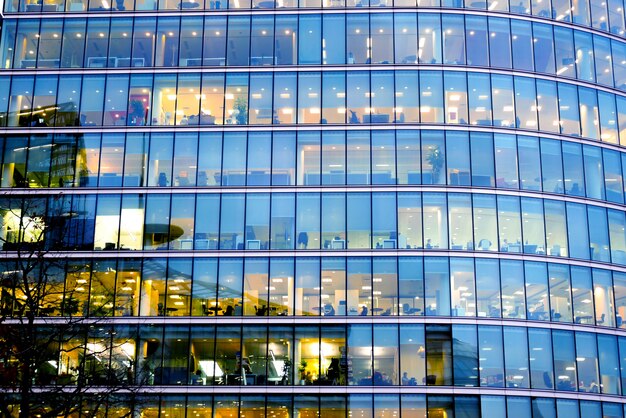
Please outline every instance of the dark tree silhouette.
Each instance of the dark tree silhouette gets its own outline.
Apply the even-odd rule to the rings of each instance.
[[[103,285],[98,287],[98,294],[89,296],[88,281],[81,277],[92,275],[92,267],[88,261],[68,262],[59,250],[72,248],[77,239],[67,235],[72,233],[72,218],[77,215],[72,212],[71,200],[59,194],[52,197],[16,196],[9,195],[0,201],[0,214],[2,222],[0,233],[0,244],[3,250],[0,256],[0,417],[114,416],[121,417],[133,414],[129,407],[136,392],[142,386],[143,374],[136,371],[132,327],[114,326],[108,318],[112,309],[114,290]],[[91,289],[98,285],[98,278],[91,277]]]

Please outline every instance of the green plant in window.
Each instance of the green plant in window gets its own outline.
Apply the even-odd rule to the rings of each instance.
[[[234,112],[233,112],[235,116],[236,124],[243,125],[247,124],[247,103],[246,99],[242,97],[238,97],[234,103]]]
[[[440,174],[443,167],[445,157],[439,146],[434,146],[429,152],[426,157],[426,159],[431,166],[432,182],[437,183],[439,179]]]
[[[145,116],[145,109],[143,103],[139,100],[131,100],[129,103],[129,109],[127,117],[127,123],[130,125],[144,125]]]
[[[298,370],[300,374],[302,380],[306,379],[305,378],[305,372],[308,365],[308,362],[305,360],[301,360],[298,367]]]

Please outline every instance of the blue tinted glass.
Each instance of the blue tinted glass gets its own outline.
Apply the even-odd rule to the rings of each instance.
[[[534,359],[530,364],[531,380],[531,384],[533,388],[542,389],[550,389],[554,388],[554,378],[552,363],[552,347],[550,331],[539,329],[528,329],[528,335],[529,349]]]
[[[543,185],[543,190],[547,192],[562,193],[564,192],[563,168],[562,160],[561,145],[560,141],[543,138],[541,140],[541,165]]]
[[[565,416],[573,418],[579,418],[580,416],[578,401],[574,400],[564,399],[557,399],[556,403],[557,411],[557,416],[561,417]]]
[[[592,418],[598,418],[602,417],[601,404],[598,402],[586,401],[580,401],[580,410],[581,416],[587,418],[587,417]]]
[[[450,316],[450,288],[448,263],[447,259],[429,258],[424,259],[425,271],[425,286],[426,290],[425,301],[425,311],[426,315],[437,316]]]
[[[613,394],[620,394],[621,392],[620,388],[619,367],[617,340],[616,336],[606,335],[597,335],[599,362],[602,385],[601,387],[602,393]]]
[[[481,418],[506,418],[506,398],[497,396],[481,396]]]
[[[298,48],[299,58],[298,62],[301,64],[319,64],[321,61],[321,48],[322,44],[321,39],[321,16],[307,15],[301,15],[299,19],[299,44]]]
[[[479,382],[479,377],[476,371],[478,367],[478,344],[477,340],[476,327],[472,325],[455,325],[453,328],[452,339],[453,337],[453,352],[457,353],[462,352],[463,357],[454,356],[453,363],[454,386],[478,386]]]
[[[583,146],[583,153],[585,164],[585,188],[587,191],[587,196],[597,199],[605,200],[604,185],[604,173],[602,167],[602,150],[599,148],[588,146]]]
[[[600,393],[598,363],[598,356],[597,351],[596,338],[594,334],[588,333],[576,332],[576,339],[577,360],[578,366],[579,392]],[[583,413],[585,417],[590,415]]]
[[[572,391],[577,391],[576,361],[576,356],[573,332],[558,330],[553,330],[552,334],[554,353],[554,361],[556,380],[556,386],[557,390]]]
[[[579,225],[576,232],[570,228],[568,231],[568,236],[570,256],[576,258],[588,259],[590,255],[589,240],[587,230],[587,219],[585,207],[582,205],[568,202],[566,206],[568,225]]]
[[[322,49],[323,47],[323,64],[344,64],[346,59],[345,40],[345,15],[324,15],[323,22],[324,31]]]
[[[530,418],[533,416],[531,411],[530,398],[517,397],[512,396],[507,398],[507,404],[508,418]]]
[[[555,403],[554,399],[540,398],[533,398],[532,401],[533,416],[540,416],[546,418],[556,418],[556,412]]]
[[[587,209],[588,213],[589,229],[589,239],[591,255],[591,260],[606,261],[610,261],[610,256],[608,236],[608,230],[606,213],[606,209],[602,208],[589,206]]]
[[[471,161],[472,167],[472,186],[492,187],[495,185],[494,160],[493,137],[489,134],[471,132],[471,153],[472,157]]]

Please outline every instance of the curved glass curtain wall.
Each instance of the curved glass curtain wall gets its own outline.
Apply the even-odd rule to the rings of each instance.
[[[48,268],[50,296],[43,303],[39,316],[70,316],[115,317],[123,321],[125,317],[202,317],[210,319],[226,319],[230,317],[325,317],[377,317],[390,320],[394,317],[477,318],[488,325],[488,318],[535,321],[589,326],[626,328],[626,273],[598,268],[501,258],[386,256],[382,254],[375,257],[352,256],[215,258],[211,257],[103,259],[72,259]],[[7,316],[19,315],[22,294],[6,289],[3,309]],[[7,267],[14,267],[15,259],[2,262]]]
[[[152,418],[164,415],[174,418],[184,418],[188,416],[241,416],[259,418],[270,416],[285,418],[292,416],[310,418],[318,416],[326,418],[345,418],[350,410],[355,415],[367,417],[378,416],[401,416],[413,418],[422,418],[431,415],[452,417],[529,418],[623,418],[623,407],[621,403],[568,399],[556,399],[544,397],[524,397],[518,396],[408,394],[309,394],[305,395],[277,394],[273,395],[253,394],[240,395],[236,394],[222,395],[199,394],[150,396],[146,395],[135,398],[127,396],[127,408],[114,403],[106,407],[108,415],[122,415],[134,412],[143,416]],[[118,395],[118,400],[125,400],[125,395]],[[86,400],[85,409],[93,406]],[[135,405],[132,410],[130,405]]]
[[[10,0],[4,10],[37,17],[5,20],[0,47],[3,68],[16,71],[0,78],[0,126],[23,129],[80,128],[81,134],[5,135],[2,139],[2,188],[85,188],[160,187],[157,191],[38,196],[6,195],[0,199],[5,272],[15,270],[14,250],[82,251],[97,258],[67,259],[46,270],[50,295],[36,312],[39,317],[93,316],[104,325],[88,331],[91,345],[70,339],[47,351],[51,367],[39,370],[34,383],[72,385],[77,366],[99,343],[115,342],[95,366],[89,382],[120,384],[102,379],[112,375],[151,386],[357,386],[423,392],[430,386],[475,390],[474,394],[389,394],[281,395],[158,395],[133,403],[144,416],[184,417],[194,415],[345,417],[354,415],[547,418],[624,418],[624,407],[616,397],[626,393],[626,338],[623,334],[626,300],[626,244],[622,153],[612,147],[580,143],[579,138],[626,146],[626,74],[623,3],[619,0],[468,1],[402,0],[233,0],[115,0]],[[371,13],[212,15],[201,10],[298,8],[372,7]],[[464,8],[488,11],[479,16],[432,11],[386,13],[382,6]],[[434,130],[378,130],[373,124],[457,125],[470,132]],[[2,315],[20,316],[23,294],[3,287]],[[178,68],[267,66],[267,72],[179,72]],[[283,125],[351,125],[343,131],[278,132]],[[490,128],[517,129],[569,136],[569,140],[484,132]],[[348,70],[272,72],[271,66],[361,66]],[[122,16],[130,10],[179,10],[178,16]],[[116,12],[119,16],[63,17],[38,13]],[[250,374],[235,375],[237,351],[250,360]],[[475,395],[482,388],[509,389],[524,396]],[[563,397],[576,393],[580,400],[525,396],[523,388]],[[484,188],[471,193],[435,191],[436,186]],[[235,132],[239,128],[271,125],[275,132]],[[552,79],[506,74],[507,70],[550,75]],[[122,70],[147,68],[178,69],[155,74]],[[407,69],[419,65],[446,65],[446,71]],[[468,317],[479,325],[434,323]],[[148,125],[179,132],[142,133]],[[280,317],[298,317],[298,325],[280,324]],[[532,21],[510,18],[505,13],[535,16]],[[466,67],[495,68],[492,72],[466,71]],[[129,411],[110,404],[110,415]],[[120,68],[109,74],[95,74],[101,68]],[[189,317],[183,325],[166,317]],[[241,188],[230,193],[206,188]],[[44,237],[36,231],[53,224]],[[575,259],[594,261],[594,269]],[[408,68],[385,70],[385,64]]]
[[[4,173],[0,185],[5,188],[130,187],[223,187],[227,188],[283,186],[313,187],[350,185],[356,187],[367,185],[422,185],[509,189],[584,197],[620,204],[624,203],[624,180],[626,169],[626,154],[616,150],[554,139],[491,133],[430,130],[384,130],[358,131],[310,131],[242,132],[114,133],[71,135],[12,135],[0,139],[0,161]]]
[[[204,250],[352,250],[373,249],[478,251],[527,254],[556,257],[567,257],[626,265],[626,214],[621,210],[558,200],[503,195],[427,192],[329,192],[278,193],[176,194],[109,194],[38,198],[5,197],[0,200],[3,223],[1,234],[4,250],[15,250],[24,246],[42,246],[62,250],[172,250],[177,251]],[[36,232],[39,227],[54,229],[45,237]]]
[[[566,330],[484,325],[401,324],[297,325],[221,325],[194,324],[180,325],[105,325],[90,335],[94,345],[107,338],[112,339],[114,348],[97,353],[104,360],[102,369],[124,370],[130,359],[140,374],[149,364],[150,370],[147,385],[188,385],[267,386],[303,385],[326,386],[453,386],[509,389],[512,395],[516,389],[531,389],[598,394],[621,395],[626,378],[620,368],[625,366],[623,351],[626,347],[626,337]],[[47,375],[72,374],[71,370],[80,367],[81,347],[79,338],[61,342],[46,355],[58,365],[39,372]],[[251,362],[245,383],[233,373],[237,351]],[[305,364],[302,371],[283,368],[285,364]],[[146,345],[161,348],[156,350],[143,349]],[[41,326],[41,331],[45,336],[47,327]],[[189,362],[180,362],[180,358],[189,358]]]
[[[272,125],[313,124],[400,124],[405,123],[450,124],[535,130],[591,139],[615,144],[626,141],[626,97],[577,85],[518,76],[452,71],[350,71],[254,73],[216,73],[146,74],[74,75],[0,76],[0,82],[12,87],[1,92],[0,122],[7,127],[125,126]]]
[[[257,15],[108,18],[84,18],[7,20],[4,26],[0,49],[3,68],[26,69],[128,67],[184,67],[306,65],[455,65],[512,69],[581,80],[626,90],[626,43],[597,34],[544,23],[490,16],[451,14],[398,12],[394,13],[357,14]]]
[[[525,0],[498,1],[494,0],[467,1],[455,0],[418,0],[417,5],[414,0],[329,0],[279,0],[275,2],[260,0],[198,0],[190,1],[168,0],[119,0],[114,4],[101,0],[50,0],[40,3],[29,0],[10,0],[5,3],[5,13],[15,12],[28,13],[81,12],[89,11],[102,12],[110,12],[168,10],[179,10],[183,12],[190,12],[206,10],[235,9],[331,8],[346,8],[417,7],[424,8],[428,7],[463,8],[515,14],[530,15],[543,19],[576,24],[608,32],[620,36],[624,36],[624,3],[619,0],[604,1],[594,0],[581,2],[564,0],[555,0],[544,2]]]

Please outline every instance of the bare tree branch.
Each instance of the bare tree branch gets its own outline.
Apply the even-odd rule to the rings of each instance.
[[[89,262],[81,264],[69,263],[61,257],[55,257],[54,250],[64,246],[66,229],[65,222],[72,217],[71,200],[60,195],[48,199],[36,197],[23,198],[15,197],[6,198],[3,207],[8,208],[3,217],[5,224],[0,234],[0,244],[4,250],[0,257],[0,377],[0,417],[25,417],[93,416],[104,415],[108,409],[123,407],[145,381],[145,373],[137,373],[133,352],[128,352],[128,346],[134,347],[134,336],[118,334],[116,328],[107,317],[111,315],[114,300],[115,286],[111,288],[100,281]],[[80,283],[82,274],[91,275],[91,289],[99,285],[97,299]]]

